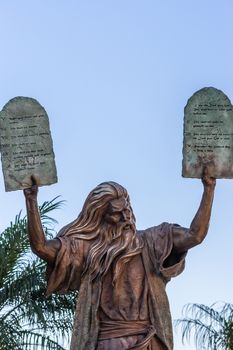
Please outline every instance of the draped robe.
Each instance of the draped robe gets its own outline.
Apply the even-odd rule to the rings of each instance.
[[[99,279],[91,282],[91,276],[87,273],[82,277],[82,273],[85,262],[85,240],[72,237],[61,236],[57,238],[61,241],[61,246],[54,264],[48,266],[48,284],[47,293],[48,295],[54,292],[66,293],[70,290],[78,290],[79,292],[76,308],[73,331],[70,350],[96,350],[97,348],[100,325],[99,313],[101,296],[104,280]],[[154,331],[154,339],[151,340],[150,344],[139,348],[143,349],[157,350],[155,339],[162,345],[161,349],[168,350],[173,350],[173,342],[171,318],[168,299],[166,293],[165,288],[168,281],[182,272],[184,268],[186,252],[179,254],[175,253],[173,247],[173,240],[176,233],[175,229],[178,225],[174,224],[162,223],[161,225],[137,232],[139,239],[143,241],[143,246],[141,256],[148,288],[148,295],[147,302],[149,322]],[[169,258],[173,253],[173,260],[169,264]],[[186,233],[184,228],[183,234]]]

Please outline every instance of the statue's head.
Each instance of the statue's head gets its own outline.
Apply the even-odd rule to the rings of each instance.
[[[98,234],[102,227],[111,225],[116,229],[118,228],[131,229],[135,230],[135,217],[132,210],[128,193],[124,187],[115,182],[110,181],[99,184],[91,191],[86,199],[81,212],[78,217],[62,235],[72,235],[81,234],[83,239],[91,239]],[[90,234],[85,237],[83,236],[86,234]]]
[[[91,191],[86,199],[81,212],[76,220],[66,227],[59,235],[90,241],[91,245],[86,261],[85,272],[89,271],[93,278],[105,275],[113,261],[115,265],[115,276],[119,275],[124,265],[131,257],[140,253],[141,249],[141,245],[136,234],[135,219],[130,203],[129,195],[124,187],[114,182],[105,182],[100,184]]]
[[[110,201],[106,210],[103,216],[103,220],[104,220],[109,223],[114,225],[118,225],[120,223],[127,223],[128,225],[135,224],[135,219],[130,203],[129,197],[126,191],[126,195],[123,194],[119,197]]]

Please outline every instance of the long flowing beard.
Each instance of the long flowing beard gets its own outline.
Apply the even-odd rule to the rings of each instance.
[[[89,254],[88,254],[83,274],[87,273],[87,270],[91,276],[92,281],[105,276],[112,264],[114,267],[114,272],[113,285],[122,273],[125,265],[133,256],[140,254],[143,246],[136,234],[136,228],[134,223],[130,222],[122,222],[115,225],[105,223],[100,227],[99,232],[98,239],[91,245]]]

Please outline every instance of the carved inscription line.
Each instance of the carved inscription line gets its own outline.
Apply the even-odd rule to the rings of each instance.
[[[45,115],[44,114],[41,114],[37,115],[32,115],[18,116],[10,117],[9,120],[10,120],[9,124],[13,124],[24,121],[28,122],[28,119],[35,120],[37,118],[45,118]]]
[[[219,116],[221,119],[221,114],[222,116],[223,112],[228,112],[232,111],[232,105],[228,103],[228,104],[225,105],[221,104],[208,104],[202,105],[204,104],[198,104],[193,107],[193,111],[191,113],[199,117],[206,117],[207,115],[210,116],[210,113],[207,112],[219,112],[220,116]],[[209,122],[213,122],[212,120]],[[217,122],[219,121],[214,121]],[[216,116],[216,113],[215,114]]]

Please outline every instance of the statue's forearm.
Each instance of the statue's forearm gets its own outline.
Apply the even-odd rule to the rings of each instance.
[[[54,259],[60,246],[59,240],[46,240],[40,217],[39,211],[36,198],[27,198],[26,203],[28,222],[28,234],[31,247],[32,251],[41,258],[47,261],[52,262]]]
[[[39,211],[36,199],[27,199],[26,202],[27,213],[28,223],[28,232],[30,244],[33,252],[37,254],[37,250],[44,246],[46,240],[41,222]]]
[[[209,186],[204,185],[204,191],[199,208],[191,224],[189,230],[181,227],[175,227],[173,240],[175,252],[178,253],[186,251],[191,248],[201,243],[205,237],[207,233],[210,219],[213,200],[215,183]]]
[[[200,206],[190,226],[189,234],[190,236],[190,240],[191,242],[193,238],[193,241],[194,245],[201,243],[205,237],[208,231],[208,228],[211,214],[212,206],[214,195],[214,186],[204,186],[204,191],[200,205]]]

